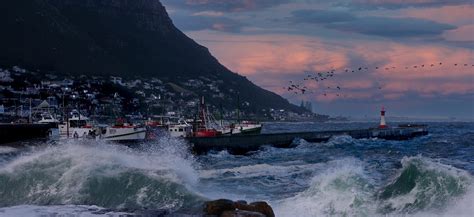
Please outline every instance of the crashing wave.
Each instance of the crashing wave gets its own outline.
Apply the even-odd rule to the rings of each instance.
[[[468,172],[443,164],[434,161],[428,158],[418,156],[416,157],[406,157],[402,159],[402,168],[394,181],[390,184],[386,186],[379,192],[378,197],[380,200],[380,212],[385,213],[414,213],[425,210],[441,211],[447,209],[448,202],[459,198],[466,194],[472,183],[472,177]]]
[[[470,216],[474,211],[472,204],[474,193],[472,182],[473,178],[468,172],[436,162],[428,158],[419,157],[405,157],[402,161],[402,166],[397,175],[391,183],[381,188],[377,188],[373,180],[366,175],[365,163],[355,159],[350,158],[328,162],[326,171],[316,175],[311,182],[309,188],[293,197],[276,202],[276,212],[281,216],[401,216]]]
[[[364,171],[363,163],[358,160],[351,158],[329,162],[325,171],[315,176],[311,182],[310,187],[306,190],[293,197],[277,202],[276,209],[277,213],[281,216],[363,216],[368,214],[371,209],[372,204],[369,202],[373,186]]]
[[[345,145],[354,143],[356,140],[350,136],[348,135],[343,135],[339,136],[331,137],[328,142],[324,143],[325,146],[330,146]]]
[[[194,160],[181,142],[168,139],[151,144],[144,144],[138,149],[133,149],[123,146],[100,143],[90,144],[85,144],[73,141],[55,146],[50,146],[38,151],[25,154],[4,165],[0,169],[0,207],[11,206],[24,204],[39,205],[54,205],[71,204],[94,205],[109,208],[136,208],[141,209],[146,208],[174,210],[197,203],[203,199],[191,189],[198,183],[198,176],[194,164]]]

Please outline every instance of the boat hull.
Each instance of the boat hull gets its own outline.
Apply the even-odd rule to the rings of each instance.
[[[106,128],[106,133],[101,136],[101,138],[105,141],[142,141],[146,139],[147,130],[144,128]]]
[[[255,124],[256,125],[237,126],[234,128],[230,128],[223,130],[223,135],[242,135],[240,134],[247,135],[253,135],[260,134],[262,129],[262,125],[258,124],[259,125]]]
[[[198,131],[194,133],[194,137],[216,137],[220,135],[221,135],[218,131],[214,130],[200,130],[202,131]]]
[[[81,139],[85,139],[89,137],[94,130],[95,129],[89,128],[71,128],[67,129],[67,126],[63,125],[59,125],[59,130],[61,139],[62,138],[68,138]]]

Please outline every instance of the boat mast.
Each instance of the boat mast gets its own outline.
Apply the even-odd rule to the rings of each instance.
[[[201,99],[200,106],[200,110],[199,117],[201,120],[200,128],[203,129],[207,130],[207,126],[206,113],[206,109],[204,100],[204,96],[202,96]]]
[[[220,120],[221,123],[220,124],[221,126],[219,127],[223,128],[224,125],[223,120],[223,107],[221,102],[219,108],[220,106],[220,116],[221,122]]]
[[[240,95],[237,95],[237,122],[240,124],[241,123],[240,118]]]
[[[30,96],[29,103],[29,122],[31,125],[32,121],[32,100]]]

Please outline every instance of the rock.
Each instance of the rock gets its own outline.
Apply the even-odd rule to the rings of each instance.
[[[225,199],[218,199],[220,200],[210,201],[205,203],[204,212],[209,215],[215,215],[219,216],[220,215],[225,211],[234,211],[235,209],[235,204],[233,201]]]
[[[234,203],[241,204],[247,204],[247,201],[243,200],[239,200]]]
[[[210,201],[205,203],[204,213],[208,215],[224,217],[275,217],[273,210],[268,203],[261,201],[248,204],[246,201],[240,201],[234,202],[230,200],[224,199],[218,199],[220,200]]]
[[[221,214],[220,217],[267,217],[263,214],[258,212],[247,211],[243,210],[237,210],[235,211],[226,211]]]
[[[257,202],[250,203],[250,205],[255,207],[257,212],[261,213],[268,217],[275,217],[275,215],[272,208],[268,203],[261,201]]]
[[[236,209],[241,210],[251,211],[253,212],[257,211],[257,208],[256,207],[245,203],[246,204],[242,203],[237,203],[236,201],[235,205]]]

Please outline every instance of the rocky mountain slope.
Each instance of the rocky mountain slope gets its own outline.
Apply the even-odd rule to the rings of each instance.
[[[300,112],[301,108],[293,105],[281,97],[257,86],[244,77],[230,71],[222,65],[209,53],[208,49],[198,44],[184,34],[174,26],[163,5],[157,0],[13,0],[15,1],[0,1],[0,23],[3,30],[0,36],[0,66],[6,67],[16,65],[35,70],[78,75],[93,75],[149,78],[156,77],[177,85],[191,79],[198,79],[220,81],[221,98],[216,98],[194,89],[196,95],[204,95],[209,98],[211,103],[220,103],[226,105],[235,105],[236,96],[249,103],[254,110],[269,108],[293,110]]]

